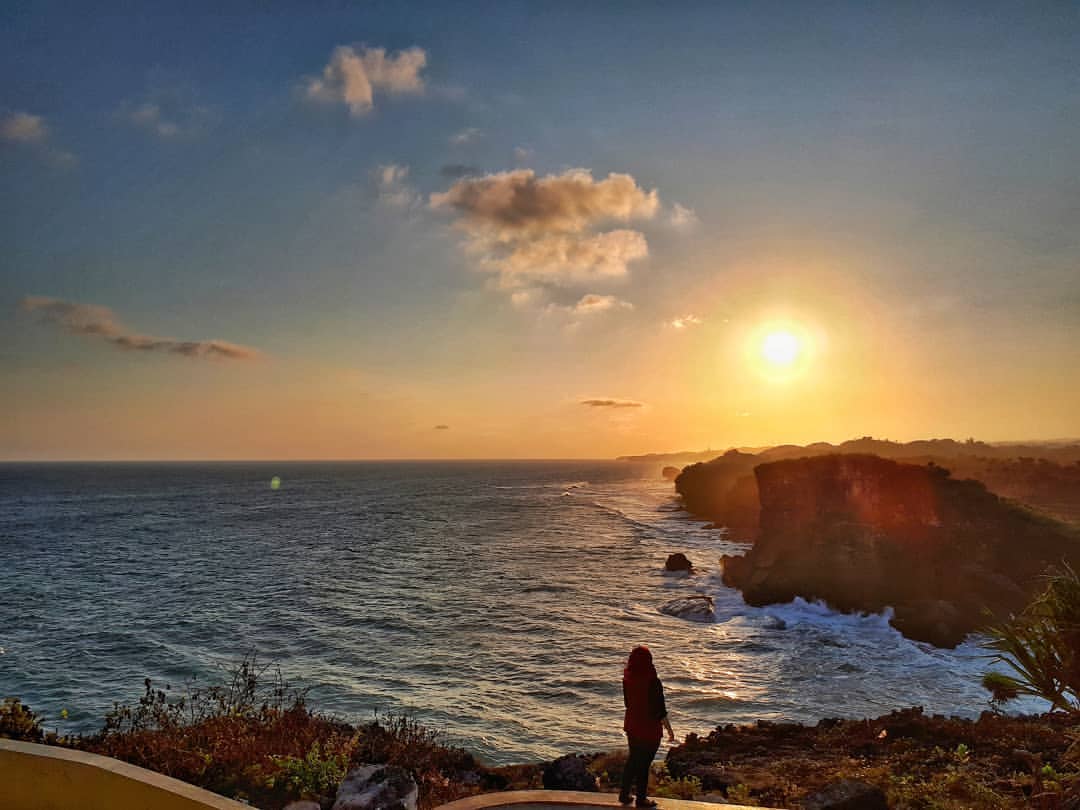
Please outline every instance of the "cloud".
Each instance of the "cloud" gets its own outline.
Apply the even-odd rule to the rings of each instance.
[[[419,198],[407,182],[410,167],[397,164],[387,164],[378,166],[375,171],[375,175],[379,204],[394,208],[410,208],[418,202]]]
[[[526,147],[519,146],[514,148],[513,152],[515,160],[519,162],[525,162],[531,159],[534,154],[534,150]]]
[[[612,295],[603,295],[592,293],[583,296],[572,305],[566,306],[551,303],[547,309],[552,312],[564,312],[575,315],[592,315],[617,310],[633,310],[633,304]]]
[[[345,104],[355,118],[373,109],[376,91],[390,95],[424,92],[424,82],[421,72],[427,64],[427,53],[416,46],[388,55],[384,48],[361,47],[358,52],[353,46],[338,46],[334,50],[320,77],[309,77],[306,82],[306,96],[310,99],[323,102]]]
[[[477,167],[464,164],[445,164],[440,169],[440,174],[444,177],[455,179],[474,176],[482,174],[482,170]]]
[[[27,296],[20,304],[24,311],[38,313],[41,322],[55,325],[73,334],[102,339],[118,349],[168,353],[191,357],[213,359],[248,360],[258,357],[260,353],[254,348],[219,340],[186,341],[140,334],[133,332],[120,323],[110,309],[102,306],[86,304],[39,296]]]
[[[164,81],[153,79],[148,90],[139,98],[126,101],[119,106],[119,116],[129,124],[165,140],[197,138],[205,134],[218,122],[219,116],[217,112],[200,102],[197,91],[190,85],[182,82]]]
[[[443,424],[439,424],[434,426],[433,430],[444,431],[450,429],[449,425]]]
[[[695,326],[701,325],[704,320],[693,314],[688,314],[683,316],[677,317],[666,323],[675,329],[680,330]]]
[[[643,407],[644,403],[636,401],[630,400],[606,398],[598,398],[594,399],[587,399],[581,400],[579,404],[594,408],[613,408],[618,409]]]
[[[49,129],[42,117],[24,112],[16,111],[7,114],[0,118],[0,137],[8,141],[27,143],[41,143],[48,137]]]
[[[449,140],[451,144],[457,146],[469,144],[482,137],[483,133],[480,129],[474,127],[470,127],[451,136]]]
[[[478,257],[480,268],[498,275],[501,287],[514,288],[539,283],[567,287],[599,279],[626,276],[628,263],[648,256],[648,246],[643,234],[630,229],[600,230],[610,223],[653,218],[659,209],[658,192],[643,190],[630,175],[613,173],[597,181],[587,169],[570,169],[561,174],[538,177],[530,168],[460,179],[444,192],[430,194],[430,208],[453,213],[457,218],[455,226],[465,233],[467,250]]]
[[[54,147],[51,143],[51,131],[43,117],[22,111],[0,113],[0,140],[29,148],[45,161],[58,168],[65,169],[74,167],[78,162],[76,157],[72,152]]]
[[[699,224],[699,220],[695,210],[675,202],[669,215],[669,223],[678,230],[687,231],[691,230]]]

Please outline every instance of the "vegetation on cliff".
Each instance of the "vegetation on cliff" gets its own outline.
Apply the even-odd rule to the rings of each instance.
[[[351,767],[362,764],[396,764],[411,772],[419,787],[419,807],[427,809],[477,791],[505,786],[507,779],[480,765],[469,752],[446,743],[442,734],[401,716],[379,718],[358,727],[310,708],[304,691],[291,688],[276,668],[258,665],[253,658],[246,658],[230,671],[222,683],[187,690],[183,696],[172,696],[146,679],[144,695],[134,704],[118,704],[106,716],[103,728],[93,735],[62,737],[47,732],[31,709],[12,697],[0,707],[0,737],[66,746],[105,755],[194,784],[225,796],[249,801],[263,810],[275,810],[296,799],[309,798],[330,807],[337,786]]]
[[[815,726],[762,722],[753,725],[720,727],[705,737],[694,735],[668,753],[665,764],[673,779],[697,779],[702,792],[730,802],[789,808],[801,807],[807,797],[839,779],[856,779],[877,786],[886,793],[891,810],[983,810],[1032,807],[1054,810],[1076,807],[1080,799],[1080,717],[1059,714],[1034,717],[1009,717],[985,711],[976,721],[926,715],[917,707],[866,720],[823,720]]]

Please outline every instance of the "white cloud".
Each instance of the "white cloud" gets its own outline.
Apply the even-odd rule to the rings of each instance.
[[[454,134],[449,139],[451,144],[458,146],[469,144],[482,137],[483,133],[479,128],[471,127]]]
[[[430,195],[430,207],[457,214],[456,226],[466,234],[466,249],[478,258],[480,268],[498,275],[500,286],[511,289],[534,285],[571,286],[627,275],[627,264],[649,255],[645,235],[630,229],[601,230],[610,223],[653,218],[659,209],[658,192],[641,189],[631,175],[613,173],[598,181],[586,169],[570,169],[561,174],[538,177],[532,170],[522,169],[476,177],[463,177],[445,192]]]
[[[615,310],[633,310],[633,304],[612,295],[586,294],[572,308],[573,313],[579,315],[595,314]]]
[[[677,317],[666,323],[675,329],[680,330],[701,325],[704,320],[693,314],[688,314],[683,316]]]
[[[420,75],[427,63],[427,53],[419,47],[413,47],[388,55],[384,48],[361,47],[358,52],[353,46],[338,46],[334,50],[320,77],[312,77],[306,80],[306,94],[309,99],[325,102],[345,104],[355,118],[373,109],[376,91],[390,95],[424,92],[424,78]]]
[[[501,286],[512,288],[537,282],[545,282],[559,286],[573,286],[605,279],[614,279],[627,276],[629,262],[645,258],[648,254],[648,246],[644,236],[637,231],[620,229],[591,235],[559,233],[538,235],[511,243],[489,245],[490,253],[482,259],[482,264],[498,273]]]
[[[694,210],[678,203],[674,203],[669,216],[669,223],[678,230],[687,231],[691,230],[699,224],[698,216]]]
[[[401,209],[414,207],[419,201],[419,197],[408,184],[409,167],[397,164],[387,164],[378,166],[375,172],[375,179],[380,204],[388,207]]]
[[[141,334],[132,331],[119,322],[112,311],[106,307],[40,296],[27,296],[20,304],[24,311],[38,313],[42,322],[55,325],[70,333],[103,340],[115,348],[128,351],[160,352],[198,358],[245,360],[257,358],[261,353],[251,347],[220,340],[180,340]]]
[[[0,140],[15,144],[17,148],[24,148],[37,155],[41,159],[59,169],[68,169],[77,165],[77,158],[72,152],[55,147],[52,143],[52,132],[42,116],[20,111],[13,111],[0,114]]]
[[[519,146],[514,148],[513,153],[516,161],[522,163],[528,161],[533,157],[534,153],[533,149],[521,146]]]
[[[44,141],[48,136],[50,130],[41,116],[19,111],[15,111],[7,114],[0,118],[0,137],[9,141],[27,143],[39,143]]]

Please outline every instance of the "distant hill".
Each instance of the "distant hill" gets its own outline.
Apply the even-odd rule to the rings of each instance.
[[[677,452],[618,456],[619,461],[687,464],[711,460],[730,450],[756,455],[763,461],[841,453],[870,454],[885,458],[901,459],[925,457],[930,458],[954,458],[1017,459],[1022,458],[1043,459],[1061,464],[1069,464],[1080,461],[1080,440],[1068,439],[1045,441],[987,443],[973,439],[959,441],[952,439],[925,439],[904,443],[864,436],[837,444],[818,442],[803,446],[794,444],[758,447],[735,447],[724,450],[681,451]]]

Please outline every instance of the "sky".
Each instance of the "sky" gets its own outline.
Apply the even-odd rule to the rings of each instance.
[[[1080,437],[1080,7],[1074,3],[580,3],[276,3],[7,3],[0,14],[0,459],[604,458],[621,454],[876,437],[1022,440]]]

